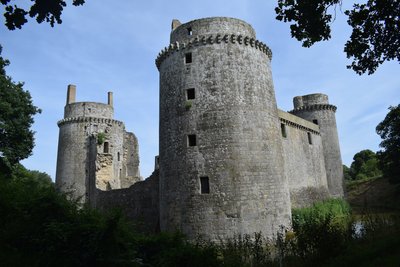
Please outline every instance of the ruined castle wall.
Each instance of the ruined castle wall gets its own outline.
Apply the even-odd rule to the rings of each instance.
[[[67,103],[64,110],[64,118],[57,123],[60,129],[57,164],[56,181],[57,186],[64,192],[71,192],[73,198],[81,198],[82,202],[86,202],[89,195],[89,177],[96,177],[93,186],[101,190],[109,190],[131,185],[126,180],[126,174],[123,169],[127,161],[138,161],[138,148],[137,141],[134,136],[127,138],[124,123],[113,119],[112,94],[109,92],[109,104],[89,102],[75,102],[75,86],[68,86]],[[138,163],[129,170],[133,173],[138,173]],[[89,155],[89,151],[94,151],[95,155]],[[90,142],[90,138],[98,140],[95,142]],[[125,156],[129,149],[129,157]],[[90,161],[94,161],[93,168]],[[129,146],[133,147],[130,151]]]
[[[86,134],[86,122],[70,121],[72,122],[59,122],[60,131],[59,132],[59,137],[57,161],[56,180],[56,185],[64,192],[70,193],[72,197],[76,199],[80,198],[84,202],[86,201],[88,181],[88,150],[87,152],[88,140]]]
[[[105,137],[103,142],[98,144],[96,166],[96,187],[101,190],[121,189],[121,178],[123,175],[122,171],[123,167],[123,155],[124,151],[123,146],[125,129],[123,124],[114,120],[106,121],[99,124],[97,128],[98,131],[92,134],[96,135],[103,134]]]
[[[289,186],[291,199],[291,204],[293,208],[303,207],[309,205],[314,202],[327,198],[329,195],[327,186],[327,182],[323,152],[322,142],[318,126],[310,122],[283,111],[279,111],[279,117],[280,117],[284,159],[284,170],[289,182]]]
[[[124,215],[128,218],[134,221],[137,225],[138,229],[151,232],[159,232],[159,175],[156,170],[149,178],[138,182],[128,188],[108,191],[103,191],[97,190],[96,197],[95,207],[106,211],[115,208],[121,209]]]
[[[114,112],[113,107],[107,104],[91,102],[74,102],[76,103],[71,103],[66,105],[64,109],[64,118],[88,117],[104,118],[108,119],[112,119],[114,115]]]
[[[191,238],[201,235],[211,239],[226,238],[235,234],[252,234],[258,231],[271,238],[279,229],[279,225],[290,223],[290,203],[288,185],[283,170],[282,146],[279,121],[270,66],[271,53],[268,47],[255,39],[254,32],[250,25],[239,20],[227,18],[212,18],[190,22],[180,26],[171,33],[171,41],[177,41],[164,50],[156,61],[160,74],[160,218],[161,230],[168,231],[180,230]],[[188,89],[194,89],[194,99],[189,96]]]
[[[123,160],[122,170],[121,183],[121,188],[127,188],[136,182],[141,180],[139,169],[139,150],[138,141],[136,137],[133,133],[129,132],[125,132],[124,135],[122,160]]]

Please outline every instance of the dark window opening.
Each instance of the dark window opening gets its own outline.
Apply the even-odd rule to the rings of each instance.
[[[312,144],[312,137],[310,132],[307,132],[308,140],[309,144]]]
[[[189,88],[191,89],[187,89],[186,92],[187,100],[190,100],[195,99],[195,89],[193,88]]]
[[[318,121],[319,120],[315,119],[313,121],[314,124],[318,125]]]
[[[192,63],[192,53],[186,53],[185,56],[185,63],[187,64]]]
[[[200,180],[201,194],[209,194],[210,192],[209,181],[209,177],[200,177]]]
[[[188,135],[188,146],[196,146],[196,135],[195,135],[191,134],[193,135]]]
[[[109,153],[109,143],[108,142],[104,142],[103,151],[105,153]]]
[[[188,35],[192,36],[190,35],[193,35],[193,32],[191,27],[189,27],[188,29],[187,27]]]
[[[286,138],[287,137],[286,126],[285,124],[281,123],[281,131],[282,137]]]
[[[117,155],[117,160],[120,161],[120,152],[118,152]]]

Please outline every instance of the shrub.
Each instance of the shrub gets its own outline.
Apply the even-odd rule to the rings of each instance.
[[[102,145],[105,141],[106,137],[105,133],[101,132],[97,134],[97,143],[98,145]]]
[[[321,262],[326,259],[336,256],[346,247],[347,242],[351,237],[351,227],[352,223],[349,205],[344,200],[338,199],[331,199],[316,203],[311,207],[292,210],[292,219],[293,229],[296,236],[296,240],[292,245],[294,254],[307,261],[316,262]]]

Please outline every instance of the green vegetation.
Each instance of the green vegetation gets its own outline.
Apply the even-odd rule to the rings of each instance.
[[[373,151],[366,149],[368,150],[363,150],[359,152],[354,155],[352,164],[349,169],[346,165],[343,169],[345,180],[349,181],[350,180],[364,180],[379,177],[383,174],[379,166],[378,156]]]
[[[383,150],[378,152],[378,156],[380,161],[380,165],[382,169],[384,176],[394,183],[399,184],[400,182],[400,104],[395,107],[389,107],[389,112],[386,116],[384,120],[376,126],[376,131],[380,136],[383,139],[379,146],[383,148]]]
[[[26,5],[21,5],[18,1],[10,0],[4,0],[0,2],[4,6],[5,12],[4,11],[5,23],[6,27],[10,30],[20,29],[27,21],[27,17],[35,18],[38,23],[47,22],[53,27],[55,23],[62,24],[61,15],[63,10],[66,5],[66,1],[62,0],[52,0],[50,5],[48,1],[32,0],[33,4],[28,9]],[[85,2],[85,0],[73,0],[72,3],[75,6],[83,5]]]
[[[192,101],[191,100],[187,100],[185,103],[185,108],[187,111],[191,109],[192,105]]]
[[[105,133],[101,132],[97,134],[97,143],[98,145],[102,145],[105,141],[106,139],[106,137]]]
[[[400,46],[398,30],[398,26],[400,19],[400,6],[397,0],[370,0],[366,1],[357,1],[361,4],[354,3],[352,9],[343,12],[348,17],[347,22],[352,29],[352,33],[344,48],[347,58],[352,58],[353,62],[346,67],[361,75],[365,73],[372,74],[376,71],[380,64],[386,61],[395,60],[400,61]],[[292,37],[302,42],[303,47],[309,47],[318,42],[331,39],[331,23],[336,19],[336,12],[341,11],[342,4],[342,0],[321,0],[317,1],[301,0],[278,0],[278,5],[275,10],[277,15],[276,19],[285,22],[291,22],[290,29]]]
[[[33,132],[30,128],[34,121],[33,116],[41,111],[35,106],[34,106],[29,92],[23,89],[23,83],[19,82],[15,82],[6,74],[5,67],[9,65],[9,61],[1,57],[2,49],[0,45],[0,173],[10,172],[14,165],[18,163],[21,160],[30,156],[34,145],[34,141]]]
[[[187,242],[184,236],[178,233],[172,234],[163,233],[151,235],[145,235],[137,231],[135,224],[127,221],[119,211],[112,211],[104,214],[68,200],[66,196],[57,192],[46,174],[27,170],[19,165],[11,176],[0,179],[0,244],[0,266],[161,266],[235,266],[337,266],[338,262],[344,266],[397,266],[400,262],[399,218],[365,218],[362,234],[355,235],[348,204],[342,200],[333,199],[318,203],[311,207],[293,210],[293,229],[283,229],[274,240],[266,240],[260,234],[237,236],[219,243],[214,243],[200,239],[195,242]]]

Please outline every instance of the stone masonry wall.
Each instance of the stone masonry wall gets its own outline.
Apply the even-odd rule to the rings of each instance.
[[[329,197],[325,167],[322,142],[318,126],[310,122],[282,111],[278,111],[281,123],[284,161],[284,170],[289,182],[289,186],[291,199],[291,207],[295,208],[307,206],[316,201]],[[309,135],[311,139],[311,145],[310,142]]]
[[[137,225],[138,229],[150,232],[159,232],[159,174],[156,170],[150,177],[142,181],[137,182],[128,188],[106,191],[97,190],[95,199],[96,199],[94,206],[102,210],[109,210],[117,208],[122,210],[125,216],[134,221]]]

